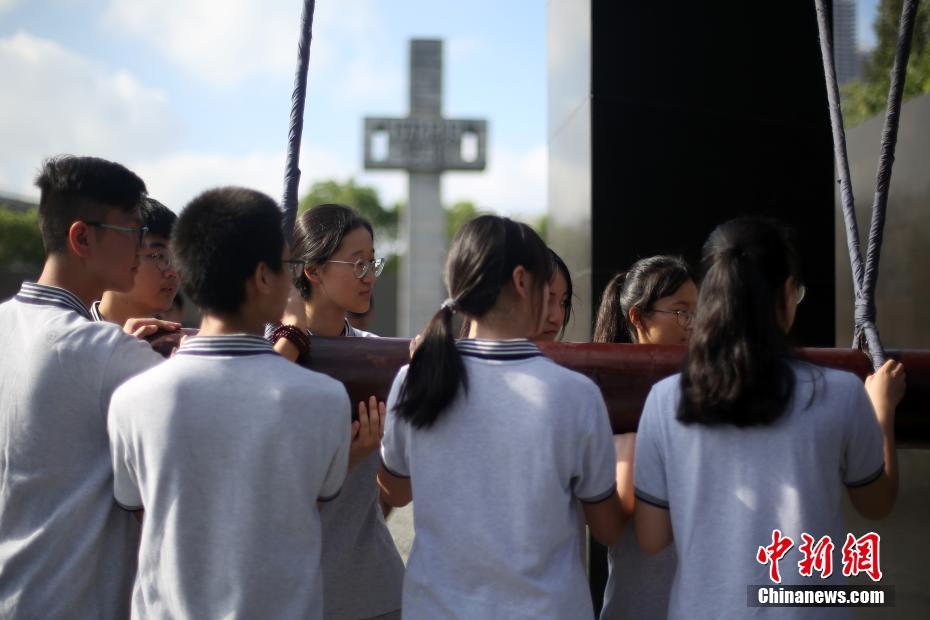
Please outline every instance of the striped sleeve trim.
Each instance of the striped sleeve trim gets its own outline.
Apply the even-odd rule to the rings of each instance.
[[[669,508],[669,503],[667,500],[663,500],[645,492],[638,488],[634,487],[635,497],[639,500],[656,507],[668,510]]]
[[[880,467],[875,472],[860,480],[846,483],[844,484],[849,488],[857,488],[866,486],[874,482],[880,478],[884,472],[885,465],[883,462]]]
[[[328,496],[321,496],[317,498],[317,501],[322,503],[329,502],[335,499],[340,495],[342,487],[333,494]]]
[[[385,462],[382,455],[380,458],[380,462],[383,468],[391,475],[398,478],[406,479],[410,479],[411,476],[398,473],[391,469]]]
[[[615,484],[612,484],[611,487],[604,492],[595,496],[588,498],[584,498],[578,497],[579,501],[586,504],[594,504],[599,503],[605,501],[614,495],[616,488]]]

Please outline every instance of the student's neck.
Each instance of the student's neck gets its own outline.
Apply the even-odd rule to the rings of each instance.
[[[505,340],[522,339],[527,338],[525,327],[508,324],[496,324],[493,322],[484,322],[480,321],[473,321],[469,336],[471,338],[489,340]]]
[[[149,308],[135,302],[127,295],[110,291],[105,291],[102,296],[99,311],[106,321],[120,325],[124,325],[129,318],[149,318],[153,317],[155,313]]]
[[[71,259],[54,253],[48,257],[44,265],[43,270],[37,281],[37,284],[62,288],[67,290],[75,295],[89,308],[93,302],[101,298],[104,289],[86,271],[82,265]]]
[[[328,301],[320,301],[312,300],[304,303],[304,310],[306,322],[306,327],[314,336],[331,337],[337,337],[343,335],[345,327],[345,310]]]
[[[222,316],[204,313],[198,334],[200,336],[219,336],[239,334],[247,334],[263,336],[265,323],[262,319],[243,315],[233,316]]]

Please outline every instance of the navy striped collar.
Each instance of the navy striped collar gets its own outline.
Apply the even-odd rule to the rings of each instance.
[[[237,334],[235,335],[213,336],[196,336],[188,338],[178,348],[176,355],[215,356],[246,356],[262,354],[276,354],[270,342],[261,336],[248,334]]]
[[[525,339],[510,340],[502,341],[497,340],[464,339],[457,341],[457,346],[461,355],[491,360],[513,361],[526,359],[543,355],[536,345]]]
[[[55,286],[43,285],[31,282],[23,282],[20,291],[14,298],[19,302],[41,305],[50,305],[74,311],[87,319],[91,319],[90,313],[82,300],[73,293],[63,288]]]
[[[102,322],[106,320],[100,312],[99,307],[102,301],[94,301],[90,308],[90,313],[92,320],[98,322]]]

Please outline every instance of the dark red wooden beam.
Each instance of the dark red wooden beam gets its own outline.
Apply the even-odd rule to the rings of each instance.
[[[651,386],[657,381],[678,371],[684,354],[684,347],[622,344],[606,344],[538,343],[544,353],[558,363],[588,376],[600,387],[608,408],[614,433],[636,430],[643,404]],[[408,361],[409,340],[392,338],[332,338],[312,337],[310,369],[325,373],[343,382],[353,401],[365,400],[371,394],[385,400],[397,370]],[[903,447],[930,448],[930,351],[922,350],[888,351],[890,357],[900,360],[906,366],[908,391],[897,412],[896,429],[898,444]],[[863,378],[871,371],[865,355],[853,349],[800,349],[798,355],[816,364],[851,371]],[[155,344],[167,352],[171,347],[164,341]]]

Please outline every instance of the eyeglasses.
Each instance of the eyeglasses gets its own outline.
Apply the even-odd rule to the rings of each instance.
[[[281,261],[287,265],[290,274],[292,278],[297,278],[303,271],[304,267],[306,263],[304,261],[293,259],[289,259]]]
[[[143,254],[142,257],[152,261],[158,270],[164,273],[171,269],[173,262],[170,254],[160,251],[156,251],[148,254]]]
[[[798,305],[802,302],[805,297],[806,293],[806,287],[803,285],[799,285],[796,290],[796,299],[795,304]]]
[[[138,247],[142,245],[145,236],[148,231],[148,227],[144,226],[136,227],[127,227],[109,224],[97,221],[85,221],[84,223],[89,226],[105,229],[114,230],[125,234],[138,235],[137,242]]]
[[[689,327],[693,321],[694,317],[694,313],[686,310],[664,310],[652,308],[647,311],[668,314],[675,314],[679,326],[684,327]]]
[[[384,265],[384,258],[377,259],[369,260],[360,259],[353,262],[348,261],[330,260],[325,262],[330,263],[345,264],[354,266],[354,274],[357,279],[361,279],[365,277],[371,268],[376,278],[382,273]]]

